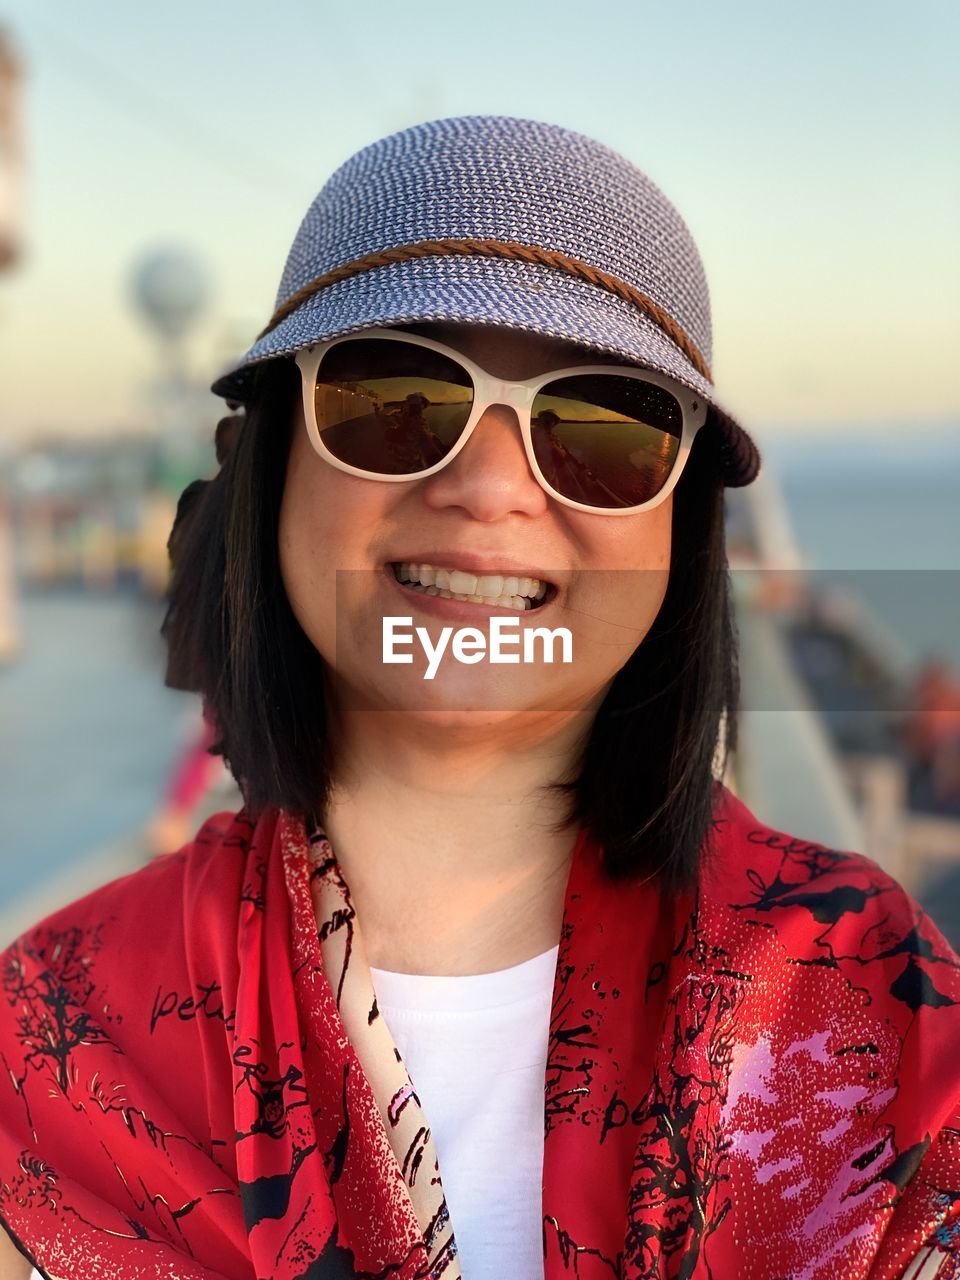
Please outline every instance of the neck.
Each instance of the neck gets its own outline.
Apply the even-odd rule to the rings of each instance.
[[[369,964],[401,972],[465,974],[486,972],[518,964],[558,943],[566,887],[577,829],[565,821],[570,799],[550,790],[550,784],[573,777],[595,709],[592,705],[562,718],[528,715],[503,723],[442,726],[405,713],[362,711],[338,717],[336,777],[322,821],[350,890]]]

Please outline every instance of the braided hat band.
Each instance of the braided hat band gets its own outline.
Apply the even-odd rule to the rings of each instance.
[[[276,310],[269,323],[257,337],[262,339],[304,302],[322,289],[359,273],[399,261],[448,254],[475,255],[540,263],[566,270],[572,275],[609,290],[617,296],[638,306],[648,314],[683,352],[703,377],[712,382],[710,369],[697,347],[675,321],[649,297],[612,275],[562,253],[515,243],[470,238],[428,240],[368,254],[325,273],[300,288]]]
[[[708,402],[708,423],[721,433],[723,478],[727,485],[745,485],[755,478],[761,461],[755,444],[736,419],[717,402],[710,366],[712,349],[709,291],[700,256],[686,223],[660,189],[627,159],[594,140],[554,125],[512,118],[479,116],[439,120],[401,131],[358,151],[329,178],[307,211],[288,254],[272,318],[238,364],[213,382],[213,392],[235,402],[249,397],[255,365],[323,341],[373,327],[401,326],[433,321],[502,326],[581,345],[590,363],[605,356],[657,371],[694,390]]]

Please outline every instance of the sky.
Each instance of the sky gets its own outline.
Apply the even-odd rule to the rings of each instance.
[[[192,373],[206,382],[248,345],[269,317],[289,244],[312,197],[337,165],[376,138],[423,120],[459,114],[505,114],[551,121],[599,138],[646,171],[678,207],[699,245],[711,287],[717,395],[763,441],[813,431],[960,426],[956,351],[960,340],[960,88],[960,6],[936,0],[903,3],[808,0],[802,5],[690,0],[682,6],[623,0],[605,4],[423,3],[308,4],[303,0],[165,0],[164,5],[121,5],[115,0],[0,0],[0,17],[25,63],[24,259],[0,278],[0,441],[24,443],[42,433],[101,434],[148,423],[158,347],[131,302],[131,277],[145,255],[170,245],[202,262],[209,298],[188,343]]]

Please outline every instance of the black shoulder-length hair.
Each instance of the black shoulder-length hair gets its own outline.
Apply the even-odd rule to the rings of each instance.
[[[222,424],[217,438],[235,437],[214,480],[192,485],[182,498],[169,544],[173,571],[162,633],[168,642],[167,684],[201,693],[220,730],[217,746],[241,788],[246,808],[253,816],[273,806],[310,818],[324,811],[335,757],[327,731],[325,663],[296,621],[285,592],[279,567],[278,522],[300,375],[291,359],[278,359],[256,367],[241,429],[234,418]],[[573,774],[551,784],[567,797],[567,818],[556,827],[587,825],[604,849],[604,868],[612,879],[657,878],[667,894],[693,888],[709,838],[717,782],[735,745],[739,677],[725,545],[720,434],[710,422],[700,432],[674,495],[671,566],[666,596],[653,626],[613,681],[595,717]]]

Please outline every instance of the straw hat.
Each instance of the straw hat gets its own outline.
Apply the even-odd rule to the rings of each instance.
[[[504,117],[468,116],[421,124],[381,139],[352,156],[327,181],[306,213],[289,252],[271,321],[236,366],[215,381],[213,391],[231,400],[244,400],[252,366],[327,339],[371,327],[445,321],[502,325],[582,344],[587,348],[658,371],[699,392],[710,404],[708,417],[723,434],[724,482],[730,486],[746,485],[758,474],[760,458],[754,441],[714,395],[709,291],[700,255],[684,220],[656,185],[630,161],[595,140],[554,125]]]

